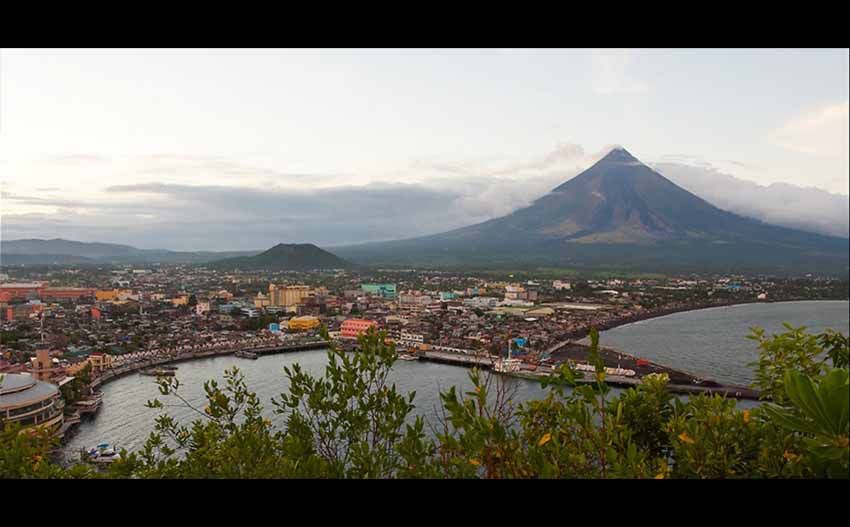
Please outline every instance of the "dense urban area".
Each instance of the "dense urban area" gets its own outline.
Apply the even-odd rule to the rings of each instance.
[[[552,278],[550,270],[543,275],[425,270],[274,272],[220,271],[192,265],[152,265],[148,266],[6,267],[0,286],[0,374],[30,373],[33,391],[41,388],[42,399],[23,409],[10,404],[1,417],[24,424],[52,425],[61,437],[102,404],[99,384],[128,371],[167,376],[168,368],[155,366],[171,361],[220,353],[241,353],[252,359],[261,351],[323,346],[320,330],[345,348],[354,349],[358,336],[371,328],[386,332],[386,338],[410,359],[425,358],[466,365],[489,365],[505,373],[542,374],[569,360],[577,369],[588,368],[586,347],[576,343],[592,328],[601,329],[673,312],[726,304],[814,299],[848,299],[848,281],[821,277],[713,276],[586,278]],[[610,349],[603,357],[612,379],[628,384],[651,372],[666,371],[674,384],[713,384]]]

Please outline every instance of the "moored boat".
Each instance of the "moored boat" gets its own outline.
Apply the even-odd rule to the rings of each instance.
[[[407,354],[403,353],[399,353],[398,355],[398,359],[400,360],[409,361],[415,361],[419,360],[419,357],[415,355]]]
[[[85,462],[100,464],[107,464],[112,463],[121,459],[120,453],[113,446],[108,443],[102,443],[88,449],[81,449],[81,460]]]

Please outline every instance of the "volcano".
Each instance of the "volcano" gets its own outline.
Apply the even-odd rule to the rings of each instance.
[[[524,264],[582,268],[587,267],[624,270],[769,271],[848,272],[848,240],[771,225],[722,210],[673,183],[638,160],[623,148],[615,148],[588,169],[557,187],[528,206],[505,216],[440,234],[403,240],[335,248],[338,255],[359,263],[393,265],[482,266],[507,267]]]

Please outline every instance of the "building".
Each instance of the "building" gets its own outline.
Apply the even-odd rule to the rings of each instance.
[[[52,300],[56,301],[71,300],[77,300],[85,298],[94,298],[95,296],[96,289],[92,288],[85,288],[57,287],[55,288],[46,288],[42,289],[40,298],[43,300]]]
[[[58,386],[47,382],[41,381],[28,374],[4,374],[0,379],[0,423],[17,423],[25,427],[50,427],[58,430],[63,424],[64,420],[63,416],[64,404]]]
[[[394,299],[397,293],[396,288],[396,284],[361,284],[361,289],[362,291],[372,295],[379,296],[386,299]]]
[[[369,330],[369,328],[377,328],[377,322],[372,320],[360,319],[348,319],[343,322],[340,328],[340,333],[343,338],[355,338]]]
[[[36,357],[32,358],[31,363],[33,377],[40,381],[48,381],[65,376],[65,369],[58,364],[58,359],[51,358],[49,348],[46,343],[38,343],[36,350]]]
[[[92,366],[92,374],[98,375],[104,371],[104,370],[112,368],[113,356],[102,352],[94,352],[89,355],[88,360]]]
[[[189,295],[183,294],[182,294],[171,299],[171,302],[173,306],[178,307],[176,306],[188,305]]]
[[[286,307],[295,306],[300,303],[305,298],[314,293],[309,286],[303,285],[279,286],[270,283],[268,297],[269,301],[269,305],[276,306],[282,306]]]
[[[206,301],[202,301],[197,303],[195,307],[195,313],[202,316],[208,313],[211,309],[210,302]]]
[[[15,298],[32,299],[41,298],[41,292],[47,286],[47,282],[33,282],[31,283],[8,283],[0,284],[0,301],[7,302]]]
[[[505,291],[504,300],[526,300],[527,298],[526,291],[522,286],[513,284],[515,285],[508,285],[505,287]]]
[[[262,292],[259,292],[254,300],[254,305],[257,309],[266,307],[270,305],[270,301],[269,297]]]
[[[13,306],[7,306],[5,310],[5,320],[9,321],[14,320],[18,320],[32,318],[38,313],[42,311],[44,306],[39,303],[29,302],[25,304],[20,304]]]
[[[552,286],[555,290],[571,290],[571,283],[567,281],[566,281],[557,280],[553,281]]]
[[[319,319],[313,316],[298,316],[289,320],[288,327],[290,331],[295,331],[310,330],[318,328],[320,325]]]

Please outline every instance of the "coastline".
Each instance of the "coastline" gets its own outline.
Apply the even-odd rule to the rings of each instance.
[[[741,306],[755,304],[771,304],[788,303],[811,302],[848,302],[848,299],[794,299],[792,300],[763,300],[739,301],[727,303],[711,304],[701,304],[692,306],[663,309],[659,311],[645,314],[640,314],[615,321],[595,326],[598,331],[602,332],[648,320],[659,318],[679,313],[707,310],[718,308]],[[589,336],[589,330],[575,333],[570,336],[577,343]]]

